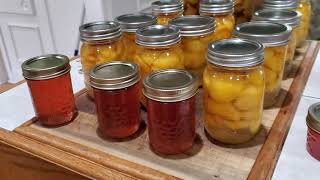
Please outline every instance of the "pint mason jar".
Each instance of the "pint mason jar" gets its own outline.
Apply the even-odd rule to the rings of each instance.
[[[264,91],[265,86],[264,73],[262,64],[264,59],[263,52],[263,45],[255,41],[233,38],[235,39],[226,39],[213,42],[209,44],[207,59],[208,63],[203,75],[204,101],[204,119],[205,129],[211,137],[223,143],[236,144],[246,142],[256,135],[259,130],[261,123],[263,109]]]
[[[280,92],[281,86],[281,82],[283,78],[284,68],[289,39],[292,29],[290,26],[285,25],[276,23],[268,22],[250,22],[237,25],[234,33],[236,37],[257,41],[263,44],[265,48],[264,53],[265,58],[264,59],[265,84],[264,108],[268,108],[272,106],[277,102],[277,98]]]
[[[144,14],[140,13],[142,14],[127,14],[119,16],[115,18],[115,21],[119,23],[121,27],[122,35],[122,41],[125,46],[124,51],[123,59],[130,61],[132,61],[133,58],[137,47],[136,46],[135,39],[136,31],[140,28],[146,27],[157,23],[157,19],[155,16],[148,14]]]
[[[134,58],[134,62],[139,65],[142,79],[147,75],[155,71],[163,69],[184,69],[185,67],[183,52],[181,47],[181,43],[180,30],[174,26],[168,25],[154,25],[143,28],[137,30],[136,37],[136,42],[138,46],[135,57]],[[145,98],[141,95],[141,101],[145,106]]]
[[[183,9],[184,11],[183,5],[181,0],[167,0],[165,1],[157,1],[153,2],[151,6],[152,8],[152,12],[156,17],[157,15],[157,24],[162,25],[167,25],[170,20],[183,15]]]
[[[301,21],[301,25],[299,29],[298,30],[298,47],[300,47],[304,44],[303,43],[308,37],[310,25],[311,11],[311,4],[309,0],[300,0],[297,11],[301,13],[302,14]]]
[[[263,9],[254,13],[253,17],[253,21],[268,21],[287,25],[291,27],[292,28],[292,32],[289,40],[284,71],[284,78],[287,77],[291,70],[292,65],[292,61],[294,58],[296,48],[297,38],[297,31],[300,24],[301,13],[291,10],[278,10],[276,11],[268,9]]]
[[[233,13],[234,10],[233,5],[233,1],[231,0],[211,1],[212,0],[204,0],[200,1],[200,7],[199,9],[200,15],[214,17],[216,24],[215,30],[215,34],[216,40],[231,38],[235,24],[235,19]]]
[[[235,14],[236,24],[239,24],[244,22],[248,22],[252,19],[251,18],[253,11],[254,5],[253,0],[234,0],[235,8]]]
[[[93,92],[89,82],[89,74],[90,70],[98,64],[118,59],[122,59],[124,52],[124,47],[121,40],[121,35],[120,24],[116,22],[110,21],[103,21],[99,22],[95,22],[89,23],[83,25],[79,27],[80,32],[80,36],[82,43],[80,51],[80,55],[82,67],[83,72],[85,81],[86,88],[90,97],[93,98]]]
[[[180,29],[181,35],[181,42],[183,51],[184,59],[184,65],[185,69],[190,71],[194,73],[200,79],[202,79],[203,70],[204,70],[206,63],[205,55],[208,47],[208,43],[216,39],[215,32],[215,22],[213,18],[204,16],[199,16],[193,15],[195,16],[185,16],[176,18],[170,21],[169,24],[176,27]]]
[[[184,4],[183,3],[184,7],[184,13],[182,14],[187,15],[198,15],[199,13],[198,14],[199,6],[199,1],[201,0],[183,0]]]

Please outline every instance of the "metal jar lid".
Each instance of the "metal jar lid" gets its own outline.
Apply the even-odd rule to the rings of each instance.
[[[262,44],[256,41],[249,40],[245,39],[234,38],[232,39],[225,39],[209,43],[208,48],[208,52],[207,57],[208,63],[215,65],[226,67],[236,68],[245,67],[251,67],[259,65],[263,63],[264,55],[264,48]]]
[[[320,103],[316,103],[312,105],[311,105],[308,110],[308,114],[306,120],[306,124],[307,122],[308,127],[317,132],[320,133]]]
[[[136,32],[136,30],[140,28],[145,27],[156,24],[157,23],[157,19],[156,16],[149,14],[140,13],[138,14],[127,14],[119,16],[115,18],[115,21],[119,23],[123,32]]]
[[[173,26],[169,25],[153,25],[147,27],[138,29],[136,33],[136,43],[140,45],[154,47],[164,46],[173,45],[181,41],[180,33],[179,29]]]
[[[299,0],[264,0],[263,7],[263,8],[267,9],[280,10],[293,10],[297,9],[299,4]]]
[[[121,35],[121,31],[120,24],[116,22],[112,21],[100,21],[98,22],[93,22],[81,25],[79,29],[80,33],[80,37],[82,41],[91,42],[96,42],[108,40],[111,40],[119,38]]]
[[[233,13],[234,9],[234,4],[233,0],[202,0],[200,1],[199,10],[200,14],[202,13],[219,14],[229,13]]]
[[[156,101],[165,102],[173,102],[182,101],[188,99],[192,97],[197,93],[199,84],[196,76],[189,72],[185,70],[169,69],[165,69],[167,70],[162,70],[154,72],[150,74],[144,79],[143,86],[143,94],[148,98]]]
[[[54,78],[62,75],[70,71],[69,58],[66,56],[58,54],[47,54],[49,55],[38,56],[27,60],[21,65],[22,69],[23,75],[25,79],[34,80],[42,80]]]
[[[214,18],[206,16],[200,16],[194,15],[192,16],[184,16],[175,18],[170,21],[169,20],[169,24],[176,27],[180,29],[181,35],[182,36],[197,36],[209,34],[215,31],[215,22]]]
[[[135,64],[130,62],[120,61],[109,61],[111,62],[104,63],[96,66],[91,70],[89,75],[90,77],[90,83],[93,88],[104,90],[114,90],[121,89],[132,86],[140,80],[139,70],[138,65]]]
[[[279,46],[287,44],[289,40],[289,38],[291,34],[292,28],[289,26],[281,24],[270,22],[260,22],[257,21],[253,22],[249,22],[236,25],[234,32],[235,36],[240,38],[247,39],[255,40],[261,42],[264,46],[268,47],[275,46]]]
[[[284,24],[291,26],[293,28],[299,26],[301,17],[301,13],[291,10],[279,10],[275,11],[270,9],[261,9],[263,10],[256,11],[253,15],[252,21],[268,21],[277,23]]]
[[[156,1],[151,4],[152,10],[152,14],[153,12],[156,16],[157,14],[170,13],[183,12],[183,5],[181,0],[159,0],[161,1]]]

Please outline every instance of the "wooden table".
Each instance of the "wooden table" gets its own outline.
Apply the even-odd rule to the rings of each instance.
[[[263,127],[259,134],[251,141],[243,145],[233,146],[224,145],[211,141],[203,132],[202,122],[199,122],[197,131],[199,136],[192,151],[179,156],[169,157],[156,155],[150,151],[147,144],[145,126],[136,137],[121,143],[105,140],[99,137],[95,131],[96,123],[93,103],[88,101],[84,90],[76,94],[77,105],[80,112],[75,121],[65,126],[57,128],[46,128],[39,126],[34,119],[11,132],[0,129],[0,150],[3,156],[0,160],[2,167],[9,167],[0,169],[0,174],[7,178],[41,179],[49,177],[53,179],[78,179],[82,178],[113,179],[177,179],[181,178],[208,179],[270,179],[280,153],[297,106],[319,48],[318,42],[310,41],[302,51],[303,53],[296,57],[296,69],[293,70],[289,79],[282,82],[283,91],[278,101],[277,106],[264,112]],[[199,107],[201,111],[201,97],[199,97]],[[200,166],[206,163],[208,167]],[[198,112],[198,119],[202,118]],[[209,158],[217,160],[211,162]],[[143,113],[143,120],[146,114]],[[231,163],[224,160],[233,161]]]

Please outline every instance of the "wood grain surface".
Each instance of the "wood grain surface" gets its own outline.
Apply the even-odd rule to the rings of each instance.
[[[96,132],[97,122],[94,104],[87,97],[84,90],[76,96],[79,115],[73,122],[61,127],[51,128],[42,127],[36,122],[27,124],[18,128],[10,135],[0,132],[0,140],[56,164],[92,178],[101,178],[105,179],[114,178],[126,179],[130,178],[139,179],[224,179],[228,180],[239,179],[270,179],[293,117],[316,55],[318,48],[318,43],[314,41],[308,43],[305,48],[306,52],[296,55],[295,65],[288,79],[283,81],[281,94],[275,107],[264,111],[262,122],[263,126],[257,136],[247,143],[240,145],[224,145],[209,138],[204,131],[202,121],[202,96],[198,93],[197,118],[197,137],[194,147],[186,153],[174,156],[164,156],[156,154],[149,148],[146,125],[142,125],[138,133],[133,137],[119,141],[101,138]],[[146,120],[146,113],[142,110],[142,119]]]

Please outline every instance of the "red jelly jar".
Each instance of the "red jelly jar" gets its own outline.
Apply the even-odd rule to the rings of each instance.
[[[148,119],[148,123],[149,143],[154,151],[163,154],[177,154],[185,152],[193,146],[195,135],[196,117],[196,98],[195,96],[198,90],[198,82],[195,76],[187,71],[184,70],[168,69],[166,70],[157,71],[147,76],[144,80],[143,92],[147,99]]]
[[[125,138],[135,133],[139,128],[141,120],[140,119],[140,104],[139,100],[140,86],[139,79],[140,81],[139,69],[137,65],[133,63],[120,61],[114,61],[102,64],[101,64],[92,69],[90,73],[90,84],[93,89],[98,120],[98,131],[104,136],[115,138]]]
[[[26,80],[31,94],[36,115],[41,124],[51,126],[55,126],[64,124],[71,121],[74,117],[76,113],[75,103],[71,80],[70,75],[70,68],[69,61],[68,57],[63,55],[53,54],[48,55],[40,56],[32,58],[24,62],[22,66],[23,75]]]
[[[320,160],[320,103],[315,103],[309,107],[308,114],[306,120],[308,128],[307,139],[307,149],[308,151],[315,159]]]

